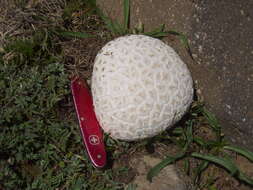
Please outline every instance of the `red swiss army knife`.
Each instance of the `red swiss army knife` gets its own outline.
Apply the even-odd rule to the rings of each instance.
[[[75,106],[76,111],[79,122],[79,124],[81,131],[83,141],[86,147],[86,149],[91,161],[95,167],[102,168],[105,166],[106,162],[106,155],[104,143],[101,128],[96,118],[96,116],[93,107],[92,97],[86,84],[83,80],[78,77],[75,77],[71,82],[71,88]]]

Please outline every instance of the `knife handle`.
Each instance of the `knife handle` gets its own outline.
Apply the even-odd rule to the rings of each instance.
[[[90,159],[94,166],[100,168],[104,167],[106,163],[106,155],[101,128],[96,118],[96,116],[93,107],[92,97],[87,86],[85,82],[78,77],[75,77],[71,82],[71,88],[75,106],[76,111],[82,136],[83,141]]]

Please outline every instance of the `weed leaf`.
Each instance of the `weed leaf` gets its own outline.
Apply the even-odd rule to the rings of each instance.
[[[234,146],[225,146],[222,148],[236,152],[244,156],[248,159],[253,162],[253,152],[250,151],[240,147]]]
[[[118,21],[114,21],[112,24],[115,30],[114,32],[115,34],[124,35],[126,32],[124,28],[125,27],[121,25]]]
[[[64,31],[58,31],[57,34],[63,36],[63,37],[67,37],[82,38],[87,38],[94,37],[94,35],[89,34],[81,32]]]
[[[207,141],[204,141],[204,139],[200,137],[197,136],[193,138],[193,141],[199,145],[203,147],[203,146],[207,146],[209,144],[205,142]]]
[[[173,129],[172,133],[176,135],[182,135],[183,133],[184,132],[182,127],[178,127],[174,129]]]
[[[186,133],[187,141],[187,146],[188,146],[192,143],[193,139],[193,121],[190,121],[187,125]]]
[[[240,179],[240,180],[245,182],[251,185],[253,185],[253,180],[249,177],[243,173],[241,172],[239,172],[238,179]]]
[[[127,31],[128,30],[129,22],[129,14],[130,10],[129,12],[130,9],[130,5],[129,0],[124,0],[124,30]]]
[[[113,21],[108,17],[103,14],[101,10],[98,9],[97,11],[100,16],[104,22],[106,26],[107,29],[112,32],[113,35],[121,35],[126,33],[125,28],[124,30],[124,26],[121,26],[117,21]]]
[[[183,157],[185,154],[185,152],[183,152],[173,157],[169,156],[155,166],[149,171],[147,175],[147,179],[151,182],[152,182],[152,178],[157,175],[160,171],[168,165]]]
[[[187,175],[189,175],[190,171],[190,163],[189,159],[185,159],[187,160],[184,160],[184,170]]]
[[[175,35],[179,37],[180,39],[180,40],[185,47],[188,52],[188,53],[193,60],[195,59],[193,58],[189,43],[187,38],[186,35],[183,34],[179,32],[172,30],[171,30],[167,32],[169,33],[167,34]]]
[[[147,35],[152,37],[156,37],[159,33],[161,36],[161,32],[162,34],[165,27],[165,25],[163,24],[161,25],[157,28],[150,32],[146,32],[142,34]]]
[[[221,128],[218,121],[215,116],[204,108],[203,107],[202,113],[207,120],[210,125],[215,131],[219,132],[221,129]]]
[[[115,28],[113,21],[108,17],[98,8],[97,7],[97,12],[102,19],[105,24],[106,28],[111,31],[111,32],[115,34],[116,32],[117,34],[117,30]]]
[[[218,156],[209,155],[205,155],[197,153],[192,153],[191,156],[194,157],[205,160],[215,163],[227,169],[231,174],[232,175],[234,175],[237,171],[238,173],[238,168],[236,166],[232,161],[233,160],[217,157]]]
[[[203,160],[200,165],[196,168],[196,171],[194,179],[194,183],[198,182],[197,181],[197,179],[199,179],[202,172],[208,167],[209,161]]]

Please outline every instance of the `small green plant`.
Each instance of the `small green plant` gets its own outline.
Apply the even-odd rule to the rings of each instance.
[[[146,178],[151,181],[153,177],[159,173],[161,169],[162,169],[168,165],[174,163],[179,160],[184,159],[186,160],[185,169],[187,172],[189,169],[189,163],[186,159],[193,158],[203,160],[195,169],[195,174],[194,181],[196,185],[199,180],[202,172],[211,164],[215,164],[227,170],[231,175],[239,180],[253,186],[253,180],[244,174],[237,166],[233,161],[231,157],[224,151],[227,150],[233,151],[245,157],[251,161],[253,161],[253,153],[243,148],[230,145],[226,140],[225,142],[224,136],[221,131],[221,127],[218,122],[214,115],[209,112],[202,106],[196,106],[192,108],[191,117],[186,123],[186,128],[174,128],[173,134],[172,138],[177,145],[181,148],[181,152],[174,156],[169,156],[150,170]],[[199,117],[204,117],[207,122],[209,126],[215,134],[216,138],[215,140],[206,140],[200,137],[194,133],[194,128],[199,122]]]

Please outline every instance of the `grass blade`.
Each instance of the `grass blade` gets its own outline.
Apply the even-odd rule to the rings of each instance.
[[[215,131],[219,131],[221,130],[221,126],[220,126],[218,121],[214,115],[205,109],[204,108],[202,113],[207,120],[208,122]]]
[[[184,128],[179,127],[175,128],[172,132],[173,134],[178,135],[182,135],[184,133],[183,129]]]
[[[184,170],[187,175],[189,175],[190,171],[190,163],[189,159],[185,159],[187,160],[184,160]]]
[[[233,151],[242,155],[248,159],[253,162],[253,152],[250,151],[240,147],[234,146],[225,146],[222,148]]]
[[[105,24],[106,28],[112,32],[114,34],[118,34],[118,30],[116,29],[115,25],[112,20],[108,17],[98,8],[97,7],[97,12],[98,14],[102,19]]]
[[[248,183],[249,185],[253,185],[253,180],[249,177],[243,173],[241,171],[238,176],[238,180],[239,179],[244,182]]]
[[[63,37],[67,37],[82,38],[90,38],[95,36],[93,35],[81,32],[64,31],[59,31],[55,33],[58,33],[56,34],[63,36]]]
[[[120,35],[124,35],[126,32],[124,28],[121,26],[123,25],[121,25],[116,21],[114,21],[113,25],[116,30],[116,33]]]
[[[111,31],[113,35],[122,35],[127,33],[127,29],[126,31],[125,26],[123,26],[116,21],[114,21],[107,16],[98,8],[97,7],[97,12],[98,14],[102,19],[105,24],[106,28]],[[128,14],[128,18],[128,19],[123,22],[125,22],[129,23],[129,5],[128,5],[128,10],[124,7],[124,12],[125,11],[127,12],[123,14]],[[125,6],[127,6],[127,4],[129,4],[129,1],[130,0],[124,1],[124,6]],[[126,16],[127,16],[127,15],[124,15]]]
[[[209,162],[205,160],[203,160],[200,165],[196,168],[196,172],[194,178],[194,183],[197,183],[197,180],[199,180],[201,174],[208,166]]]
[[[198,172],[201,172],[206,169],[209,163],[208,161],[204,161],[200,164]]]
[[[114,24],[111,19],[108,19],[110,18],[103,16],[105,17],[102,17],[107,29],[111,31],[112,33],[117,34],[118,32],[114,25]]]
[[[215,163],[227,169],[231,174],[232,175],[236,174],[237,171],[238,173],[238,169],[234,163],[229,159],[221,158],[216,156],[210,155],[205,155],[197,153],[192,153],[191,156],[194,157],[205,160]]]
[[[204,140],[203,138],[197,136],[193,138],[193,142],[194,142],[199,145],[203,147],[206,147],[208,145]]]
[[[162,38],[168,36],[168,33],[166,32],[160,32],[150,35],[151,37],[156,38]]]
[[[129,26],[129,18],[130,14],[129,16],[130,9],[130,5],[129,0],[124,0],[124,30],[127,31]]]
[[[221,143],[223,138],[222,132],[221,131],[221,127],[219,123],[214,114],[210,113],[209,111],[202,107],[201,106],[198,110],[198,112],[204,116],[212,130],[216,133],[216,137],[219,142]]]
[[[168,34],[175,35],[179,37],[180,39],[180,40],[185,47],[189,54],[192,59],[194,60],[194,58],[193,58],[189,43],[187,38],[186,35],[183,34],[179,32],[173,31],[175,30],[172,30],[168,31]]]
[[[160,171],[168,165],[183,157],[185,154],[185,152],[183,152],[173,157],[169,156],[155,166],[149,171],[147,175],[147,179],[151,182],[152,182],[152,178],[157,175]]]
[[[152,37],[156,37],[157,35],[160,36],[157,34],[163,35],[160,33],[163,33],[165,26],[164,24],[161,25],[157,28],[150,32],[146,32],[142,34],[150,36]]]
[[[186,146],[188,146],[192,143],[193,139],[193,121],[192,120],[188,123],[186,131],[187,143],[188,145]]]

